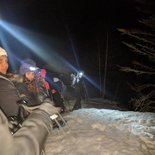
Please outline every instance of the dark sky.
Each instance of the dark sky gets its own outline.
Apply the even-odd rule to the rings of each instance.
[[[1,15],[4,19],[11,23],[26,29],[40,34],[46,36],[40,39],[44,40],[53,48],[59,53],[63,55],[67,59],[69,59],[72,63],[76,62],[74,57],[73,51],[75,51],[79,61],[81,68],[85,67],[85,62],[88,57],[92,59],[92,65],[85,68],[91,68],[95,66],[94,57],[97,59],[97,53],[99,49],[104,53],[105,49],[107,33],[108,31],[109,38],[109,42],[111,48],[121,48],[120,41],[120,35],[117,31],[117,28],[122,27],[128,27],[135,24],[134,23],[138,16],[135,12],[133,6],[132,0],[91,0],[93,1],[85,0],[81,0],[76,1],[68,0],[23,0],[6,0],[1,2]],[[117,47],[114,46],[117,44]]]
[[[122,65],[126,64],[130,62],[130,56],[127,48],[121,44],[122,38],[121,34],[117,30],[117,28],[122,28],[131,27],[135,26],[137,21],[141,16],[135,10],[133,0],[21,0],[6,0],[1,2],[0,8],[3,19],[11,23],[36,33],[40,34],[39,39],[43,40],[53,49],[78,69],[84,70],[87,75],[89,75],[98,81],[99,68],[98,63],[99,52],[100,50],[101,63],[102,77],[104,74],[105,52],[107,47],[106,45],[107,41],[107,33],[108,35],[108,66],[107,81],[109,96],[113,96],[114,100],[118,94],[119,88],[122,84],[126,88],[126,78],[124,74],[118,71],[117,65]],[[15,43],[11,40],[12,41],[8,41],[9,46],[21,56],[21,50],[27,52],[20,43]],[[75,52],[78,60],[79,66],[78,65],[74,53]],[[36,55],[36,59],[41,61],[41,58],[37,59]],[[123,83],[120,79],[124,79]],[[50,49],[48,53],[50,56]],[[35,55],[32,57],[35,59]],[[17,44],[19,46],[17,49]]]

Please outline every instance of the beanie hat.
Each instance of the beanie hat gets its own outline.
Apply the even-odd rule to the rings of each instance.
[[[6,51],[2,48],[0,46],[0,56],[4,56],[3,55],[7,56],[7,55]]]
[[[36,67],[36,63],[31,59],[26,59],[22,61],[21,64],[20,68],[19,69],[19,73],[21,74],[25,74],[27,72],[31,72],[33,71],[29,68],[32,67]]]

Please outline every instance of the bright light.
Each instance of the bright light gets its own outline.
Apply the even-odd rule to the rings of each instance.
[[[83,72],[79,72],[78,76],[79,76],[80,79],[83,75]]]
[[[32,67],[32,66],[28,68],[32,71],[34,71],[38,69],[36,67]]]
[[[53,80],[53,82],[59,82],[59,79],[56,77],[54,77]]]
[[[40,39],[38,38],[43,38],[44,36],[40,34],[29,31],[20,27],[1,20],[0,23],[0,27],[4,30],[9,33],[15,38],[28,48],[28,50],[32,51],[34,53],[38,56],[43,60],[46,62],[48,62],[49,67],[59,72],[62,70],[64,70],[68,67],[70,68],[74,68],[70,63],[61,56],[48,45],[43,41],[45,39]],[[7,41],[3,41],[4,43]],[[0,38],[1,40],[1,35]],[[4,47],[6,47],[5,45]]]
[[[75,72],[78,73],[78,69],[74,66],[68,61],[58,54],[57,53],[57,52],[53,50],[51,46],[50,47],[39,39],[37,39],[41,37],[39,34],[33,33],[22,28],[9,23],[4,21],[0,20],[0,29],[2,28],[7,32],[9,33],[24,45],[38,56],[43,60],[46,62],[48,62],[50,68],[59,72],[65,70],[67,69],[65,68],[69,68]],[[84,75],[83,72],[80,72],[78,76],[81,78],[83,76],[84,76],[86,80],[87,80],[98,89],[100,88],[98,84],[93,80],[87,76]],[[2,35],[0,35],[0,39],[3,44],[3,47],[7,47],[7,43],[5,37],[2,37]],[[77,59],[75,50],[73,47],[73,49],[76,61]],[[37,70],[36,68],[32,68],[29,70],[33,70],[33,71]],[[10,48],[7,48],[7,52],[9,49]],[[51,54],[48,54],[49,53]]]

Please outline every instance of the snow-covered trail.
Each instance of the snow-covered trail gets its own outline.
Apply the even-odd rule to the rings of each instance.
[[[67,127],[63,128],[67,131],[58,133],[54,132],[49,136],[46,144],[45,149],[47,155],[155,155],[155,113],[144,113],[127,111],[123,111],[102,109],[97,109],[94,108],[90,109],[82,109],[68,113],[65,117],[69,126],[69,130]]]

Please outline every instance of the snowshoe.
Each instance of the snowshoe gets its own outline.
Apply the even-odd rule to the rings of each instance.
[[[51,116],[50,117],[53,123],[53,130],[59,130],[63,129],[64,126],[65,128],[67,121],[66,123],[66,119],[65,121],[64,119],[61,115],[60,113],[56,114],[55,114]]]

